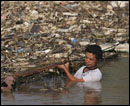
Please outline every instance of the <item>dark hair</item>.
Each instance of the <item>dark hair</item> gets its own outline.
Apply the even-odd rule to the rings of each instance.
[[[99,46],[95,44],[93,45],[87,45],[85,49],[85,53],[88,52],[92,53],[97,56],[96,57],[97,60],[102,59],[103,52],[100,46]]]

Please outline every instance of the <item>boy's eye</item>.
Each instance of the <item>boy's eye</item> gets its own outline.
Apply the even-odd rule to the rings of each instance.
[[[89,60],[93,61],[94,59],[86,57],[85,58],[85,59],[89,59]]]

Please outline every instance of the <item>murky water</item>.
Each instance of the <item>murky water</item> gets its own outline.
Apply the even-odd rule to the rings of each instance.
[[[49,104],[55,105],[59,104],[60,105],[85,105],[89,104],[96,105],[128,105],[129,103],[129,59],[128,57],[126,58],[118,58],[110,60],[107,60],[104,65],[101,69],[103,74],[103,78],[101,82],[89,83],[84,83],[86,82],[80,83],[74,83],[69,81],[63,76],[55,76],[55,75],[45,78],[44,77],[42,81],[37,81],[34,83],[24,84],[18,87],[15,92],[6,94],[7,93],[1,93],[1,104],[4,105],[51,105]]]

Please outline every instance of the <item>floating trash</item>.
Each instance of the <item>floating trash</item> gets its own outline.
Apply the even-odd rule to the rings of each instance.
[[[77,60],[81,60],[84,56],[83,52],[86,45],[91,44],[97,44],[101,45],[102,49],[106,49],[106,51],[113,50],[115,49],[114,45],[111,49],[111,46],[117,42],[120,42],[124,40],[129,40],[129,2],[125,1],[126,2],[120,1],[110,1],[106,2],[98,1],[94,2],[90,1],[51,1],[53,2],[45,1],[37,1],[39,2],[31,1],[15,1],[17,2],[9,1],[2,1],[1,4],[1,69],[7,71],[1,71],[1,76],[5,75],[9,72],[11,73],[24,71],[27,70],[32,70],[44,66],[57,63],[61,63],[61,58],[66,58],[71,60],[69,61]],[[128,48],[129,42],[128,44],[123,46],[119,45],[116,48],[117,51],[122,50],[128,52]],[[76,62],[71,62],[74,64]]]
[[[115,47],[115,51],[125,52],[129,53],[129,44],[127,43],[123,43],[125,44],[119,44],[119,45]]]

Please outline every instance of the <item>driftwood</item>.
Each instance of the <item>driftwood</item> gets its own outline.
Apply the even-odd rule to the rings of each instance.
[[[18,77],[22,77],[23,78],[34,74],[39,73],[46,70],[53,68],[54,68],[58,65],[63,64],[65,63],[55,63],[53,64],[42,66],[39,68],[35,67],[37,68],[33,68],[22,72],[17,72],[15,75]]]

